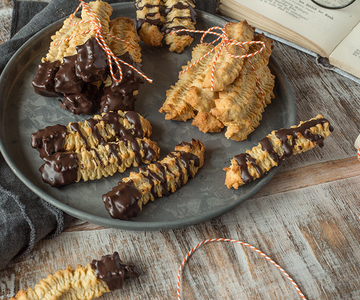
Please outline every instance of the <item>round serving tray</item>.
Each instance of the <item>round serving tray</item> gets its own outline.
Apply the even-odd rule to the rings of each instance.
[[[202,222],[229,211],[262,188],[275,175],[276,169],[272,170],[263,178],[241,187],[237,190],[229,189],[224,185],[225,173],[222,169],[230,164],[230,160],[234,155],[244,152],[257,144],[259,140],[272,131],[291,126],[295,123],[295,109],[294,98],[289,84],[282,70],[274,58],[270,59],[269,67],[276,78],[275,93],[276,97],[266,109],[260,126],[244,142],[237,142],[225,139],[224,133],[204,134],[188,122],[167,121],[158,111],[165,99],[166,90],[177,81],[178,73],[191,57],[191,49],[199,41],[200,35],[182,54],[170,53],[166,45],[159,48],[148,47],[141,42],[144,73],[155,81],[151,84],[147,83],[140,87],[138,98],[135,104],[135,109],[152,123],[153,129],[151,139],[157,142],[161,149],[161,159],[182,141],[189,141],[193,138],[201,140],[206,147],[205,162],[203,167],[193,179],[175,193],[147,204],[135,219],[128,222],[111,218],[105,208],[100,196],[113,188],[122,177],[127,177],[130,171],[137,171],[137,168],[131,168],[127,172],[98,180],[78,183],[58,188],[53,188],[42,182],[38,169],[43,163],[36,150],[31,148],[30,134],[49,125],[61,124],[66,125],[70,122],[82,121],[90,117],[82,115],[77,116],[60,108],[56,98],[46,98],[34,93],[31,83],[37,72],[37,66],[48,49],[51,35],[62,26],[63,19],[43,29],[35,35],[19,49],[6,66],[0,78],[0,149],[6,161],[18,177],[33,191],[45,200],[71,215],[83,220],[104,226],[129,230],[154,230],[178,228]],[[227,22],[213,15],[198,11],[197,29],[203,30],[213,26],[222,26]],[[120,3],[112,5],[114,10],[112,17],[125,16],[135,19],[135,10],[132,3]]]

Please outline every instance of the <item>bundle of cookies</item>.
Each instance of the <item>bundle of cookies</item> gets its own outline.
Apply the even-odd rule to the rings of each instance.
[[[165,119],[183,121],[193,118],[192,124],[197,127],[203,132],[220,132],[226,125],[227,129],[225,135],[229,139],[237,141],[245,140],[250,133],[259,125],[265,108],[274,96],[273,91],[275,80],[269,69],[268,64],[272,49],[272,41],[263,35],[254,34],[254,29],[249,26],[247,22],[229,23],[224,28],[223,41],[217,45],[201,43],[192,50],[192,58],[179,74],[179,80],[166,92],[166,99],[159,111],[166,114]]]
[[[38,67],[38,72],[32,83],[35,90],[38,94],[49,97],[64,96],[64,100],[59,102],[62,109],[68,109],[75,114],[92,114],[101,106],[101,112],[105,112],[121,110],[134,110],[134,103],[139,87],[144,78],[140,75],[141,65],[141,49],[138,43],[139,39],[131,19],[124,17],[120,17],[110,21],[112,9],[108,3],[100,1],[94,1],[87,4],[81,1],[83,7],[80,18],[73,14],[64,21],[62,28],[51,37],[52,41],[48,52]],[[108,51],[110,49],[114,56],[110,61]],[[116,63],[114,58],[120,59],[123,63]]]
[[[157,47],[162,45],[162,41],[165,37],[166,44],[169,45],[169,50],[173,52],[181,53],[185,47],[191,44],[194,39],[192,33],[188,32],[181,32],[174,35],[170,35],[170,32],[182,29],[194,30],[196,22],[196,13],[194,9],[195,6],[192,0],[135,0],[136,16],[136,27],[140,37],[147,45]]]

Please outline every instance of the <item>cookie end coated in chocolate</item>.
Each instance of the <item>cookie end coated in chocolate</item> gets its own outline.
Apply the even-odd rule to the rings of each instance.
[[[114,254],[102,256],[100,260],[94,260],[91,262],[91,266],[94,271],[97,277],[105,282],[112,291],[117,289],[121,289],[123,285],[124,280],[131,278],[135,278],[139,277],[139,272],[136,266],[124,264],[120,259],[118,252],[114,252]]]
[[[103,201],[107,210],[112,218],[124,220],[128,220],[133,217],[137,216],[140,210],[138,203],[141,197],[141,193],[136,189],[131,181],[125,183],[121,182],[110,191],[102,196]]]

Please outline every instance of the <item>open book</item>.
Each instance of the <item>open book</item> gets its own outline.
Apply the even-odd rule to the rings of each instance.
[[[328,57],[331,64],[340,69],[360,78],[360,1],[356,1],[348,7],[336,10],[323,8],[308,0],[221,0],[220,8],[220,12],[224,15],[240,21],[246,19],[250,25],[270,33],[300,46],[318,54],[324,57]]]

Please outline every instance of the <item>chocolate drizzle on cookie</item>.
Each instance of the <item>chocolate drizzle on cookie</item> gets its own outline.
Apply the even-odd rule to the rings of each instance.
[[[266,137],[259,141],[262,150],[267,152],[274,162],[278,165],[284,160],[292,155],[294,147],[297,147],[294,140],[302,136],[321,147],[323,147],[324,136],[311,133],[311,128],[320,124],[330,123],[326,118],[319,118],[305,122],[298,126],[288,129],[282,129],[274,132],[275,136],[280,140],[283,150],[283,155],[280,156],[275,150],[269,138]],[[242,180],[245,184],[255,179],[253,177],[249,171],[249,167],[252,166],[255,170],[257,174],[257,178],[261,177],[265,174],[253,157],[247,153],[244,153],[234,156],[235,161],[240,167]],[[329,131],[331,132],[335,129],[329,124]],[[303,149],[299,146],[299,150]]]
[[[298,137],[298,134],[300,134],[312,142],[316,143],[319,147],[323,147],[323,143],[324,137],[318,134],[311,134],[310,128],[315,126],[319,124],[323,125],[325,123],[329,123],[328,119],[322,118],[308,121],[300,125],[300,126],[288,129],[282,129],[276,132],[275,133],[276,137],[281,140],[284,151],[284,155],[279,159],[285,159],[286,157],[290,157],[293,153],[293,148],[295,145],[294,139]],[[330,124],[329,130],[332,132],[333,128]],[[287,139],[290,135],[290,141]]]
[[[261,169],[256,163],[255,159],[253,159],[250,155],[246,153],[241,153],[243,154],[236,155],[234,158],[238,165],[240,166],[241,170],[241,177],[244,183],[247,183],[253,180],[253,177],[250,175],[247,163],[248,162],[254,167],[258,174],[258,177],[260,177],[264,174],[263,173]]]
[[[131,265],[124,264],[120,259],[118,252],[113,252],[115,253],[111,255],[107,255],[103,256],[100,260],[93,260],[90,265],[95,272],[97,278],[105,282],[108,286],[111,291],[122,288],[124,280],[131,278],[135,278],[139,277],[139,273],[136,267]]]
[[[142,0],[136,0],[134,3],[136,10],[142,10],[145,8],[158,8],[158,12],[150,13],[145,14],[145,18],[136,18],[136,28],[138,32],[144,23],[147,23],[157,26],[162,33],[168,34],[172,31],[183,29],[188,29],[183,26],[175,26],[171,27],[171,25],[175,19],[189,19],[192,23],[196,23],[196,18],[197,14],[193,7],[192,7],[188,1],[185,1],[185,3],[179,2],[172,6],[168,7],[161,5],[145,4],[142,6],[138,5]],[[184,10],[184,9],[189,10],[191,16],[176,16],[171,20],[164,23],[159,16],[165,17],[173,11],[173,9]],[[186,32],[180,32],[176,35],[189,35],[194,39],[194,33]],[[158,18],[153,18],[158,15]]]
[[[173,159],[177,172],[171,172],[168,164],[158,162],[154,164],[156,168],[156,172],[148,167],[143,167],[139,168],[139,172],[143,177],[151,186],[151,194],[154,200],[162,196],[168,196],[171,191],[171,188],[168,183],[168,177],[169,175],[174,178],[179,178],[179,182],[175,182],[175,186],[176,190],[185,184],[184,173],[185,171],[189,179],[193,178],[193,175],[191,171],[191,165],[198,168],[200,164],[199,158],[194,154],[183,151],[175,151],[168,154],[169,158]],[[142,195],[140,191],[136,188],[131,180],[125,183],[121,182],[109,192],[102,197],[105,206],[112,218],[116,218],[126,220],[136,216],[140,210],[138,203]],[[157,186],[161,186],[161,190],[157,193]]]

